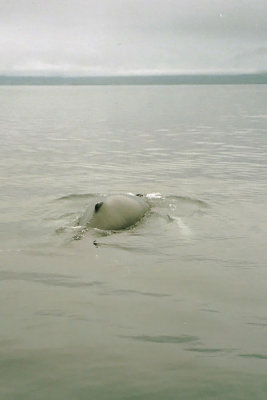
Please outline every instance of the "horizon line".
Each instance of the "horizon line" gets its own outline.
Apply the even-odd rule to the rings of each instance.
[[[91,78],[114,77],[147,77],[154,76],[152,77],[173,76],[225,76],[232,75],[230,76],[243,75],[262,75],[267,74],[267,70],[259,70],[255,71],[214,71],[206,72],[208,71],[175,72],[152,72],[121,73],[89,74],[79,74],[75,73],[71,74],[65,74],[64,72],[60,72],[51,74],[31,72],[25,73],[12,73],[11,71],[7,72],[0,72],[0,77],[19,77],[23,78],[28,77],[37,77],[48,78],[52,77],[63,78]]]
[[[267,84],[267,71],[261,72],[224,73],[193,73],[173,74],[142,74],[120,75],[91,75],[85,76],[67,75],[14,75],[0,74],[0,86],[9,85],[171,85],[194,84]]]

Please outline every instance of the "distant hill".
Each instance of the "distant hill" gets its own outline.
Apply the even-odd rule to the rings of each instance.
[[[77,77],[47,76],[14,76],[0,75],[0,85],[202,85],[245,84],[267,84],[267,72],[246,74],[233,74],[187,75],[142,75],[120,76],[99,76]]]

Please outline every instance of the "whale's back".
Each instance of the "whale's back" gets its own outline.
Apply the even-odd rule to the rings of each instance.
[[[105,230],[119,230],[124,229],[128,227],[137,223],[145,214],[149,207],[148,203],[142,198],[137,196],[127,195],[115,195],[109,197],[102,202],[96,204],[95,208],[90,224],[92,227]]]

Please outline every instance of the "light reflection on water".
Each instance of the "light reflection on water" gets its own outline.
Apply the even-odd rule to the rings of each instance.
[[[266,398],[266,325],[266,225],[266,120],[263,107],[266,102],[266,86],[172,86],[158,87],[2,87],[0,117],[1,139],[1,225],[0,238],[1,354],[0,397],[16,399],[142,399],[197,399],[201,398],[236,399]],[[152,210],[136,227],[116,234],[84,230],[77,240],[72,240],[79,230],[78,221],[88,206],[92,208],[102,195],[131,192],[147,194]]]

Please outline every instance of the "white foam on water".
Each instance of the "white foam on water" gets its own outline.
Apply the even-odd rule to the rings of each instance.
[[[28,249],[19,248],[15,249],[17,248],[8,248],[4,249],[0,249],[0,253],[8,253],[21,252],[25,251]]]
[[[171,219],[175,221],[179,227],[180,231],[186,236],[190,236],[192,235],[192,231],[191,230],[183,221],[181,217],[179,217],[171,216]]]
[[[149,199],[157,199],[161,198],[162,199],[163,197],[161,193],[157,192],[153,193],[150,193],[146,194],[146,197]]]

